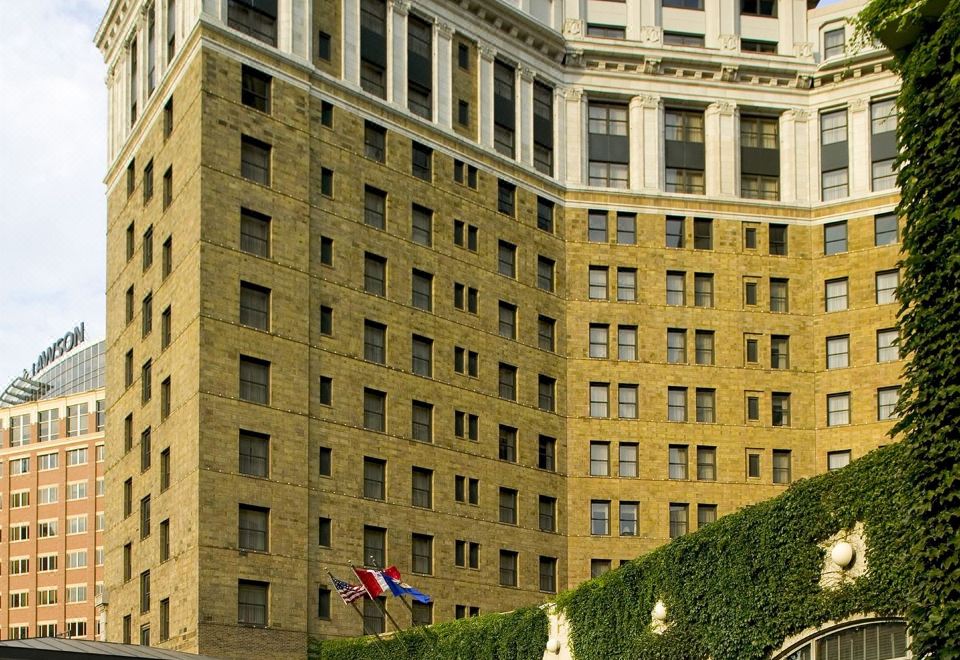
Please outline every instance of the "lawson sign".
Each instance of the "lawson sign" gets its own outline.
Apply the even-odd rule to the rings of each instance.
[[[35,376],[44,369],[60,358],[69,353],[81,345],[85,339],[85,330],[84,323],[82,322],[72,330],[66,333],[41,352],[32,366],[30,370],[24,369],[23,375],[25,378]]]

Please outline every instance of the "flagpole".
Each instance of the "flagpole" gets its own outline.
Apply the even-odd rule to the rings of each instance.
[[[439,649],[434,645],[433,641],[423,628],[425,627],[413,625],[411,626],[424,638],[428,645],[435,653],[439,654]],[[403,596],[399,596],[403,603],[411,613],[411,622],[413,619],[413,609],[411,604],[407,602]],[[375,559],[372,555],[370,558],[372,566],[378,570],[384,570],[379,568]]]
[[[365,618],[362,612],[357,605],[355,601],[349,603],[361,619],[361,626],[362,634],[366,635],[371,634],[376,638],[376,641],[373,645],[377,650],[378,655],[385,660],[390,660],[384,648],[381,648],[381,645],[385,646],[386,642],[382,639],[378,633],[374,632],[368,633]],[[331,572],[327,570],[328,575],[336,587],[335,580]],[[343,600],[342,594],[341,599]]]
[[[380,602],[378,598],[373,597],[363,580],[359,580],[370,598],[379,608],[384,615],[394,626],[397,632],[402,631],[402,629],[393,617],[388,613],[384,604]],[[356,570],[352,563],[349,564],[356,574]],[[376,567],[376,563],[374,560],[372,565]],[[371,560],[373,560],[371,555]]]

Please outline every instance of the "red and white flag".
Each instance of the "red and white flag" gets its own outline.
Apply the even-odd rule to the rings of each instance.
[[[386,591],[389,591],[389,586],[381,571],[377,570],[364,569],[354,567],[353,569],[357,577],[366,590],[367,594],[372,598],[376,598]]]

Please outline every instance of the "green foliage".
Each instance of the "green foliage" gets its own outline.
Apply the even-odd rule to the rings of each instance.
[[[506,660],[538,660],[542,657],[548,637],[548,617],[541,608],[523,608],[510,613],[485,615],[440,624],[426,628],[419,628],[401,631],[379,641],[373,637],[313,642],[310,653],[311,660],[392,660],[404,658],[420,660],[461,659]]]
[[[900,445],[894,445],[874,452],[842,470],[799,482],[781,496],[725,517],[694,534],[682,538],[559,597],[558,604],[570,619],[575,656],[580,660],[628,658],[743,660],[764,658],[792,634],[830,620],[844,619],[857,612],[898,613],[905,603],[912,567],[905,561],[916,522],[902,515],[907,503],[902,474],[905,452]],[[862,521],[868,541],[868,574],[836,590],[824,590],[818,585],[825,554],[817,543]],[[652,608],[658,599],[666,604],[670,629],[663,635],[655,635],[650,628]]]
[[[902,434],[908,457],[905,476],[912,487],[910,515],[920,523],[909,554],[913,559],[909,617],[916,658],[928,653],[943,660],[960,658],[960,429],[960,0],[927,0],[908,13],[902,11],[903,0],[874,0],[861,17],[860,29],[880,39],[892,22],[898,30],[909,31],[913,41],[897,52],[896,67],[902,79],[899,128],[901,201],[897,212],[907,220],[903,238],[903,279],[898,293],[904,304],[899,321],[902,353],[909,356],[900,421],[896,430]]]

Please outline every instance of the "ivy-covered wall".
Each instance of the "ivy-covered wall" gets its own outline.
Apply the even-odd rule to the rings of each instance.
[[[901,399],[905,401],[897,428],[905,447],[904,479],[910,486],[908,515],[916,521],[916,534],[912,536],[908,617],[914,642],[914,656],[947,660],[960,658],[960,0],[874,0],[860,15],[860,29],[895,49],[895,66],[902,79],[899,126],[901,203],[897,212],[905,218],[903,274],[899,295],[904,304],[900,319],[901,350],[910,360]]]

